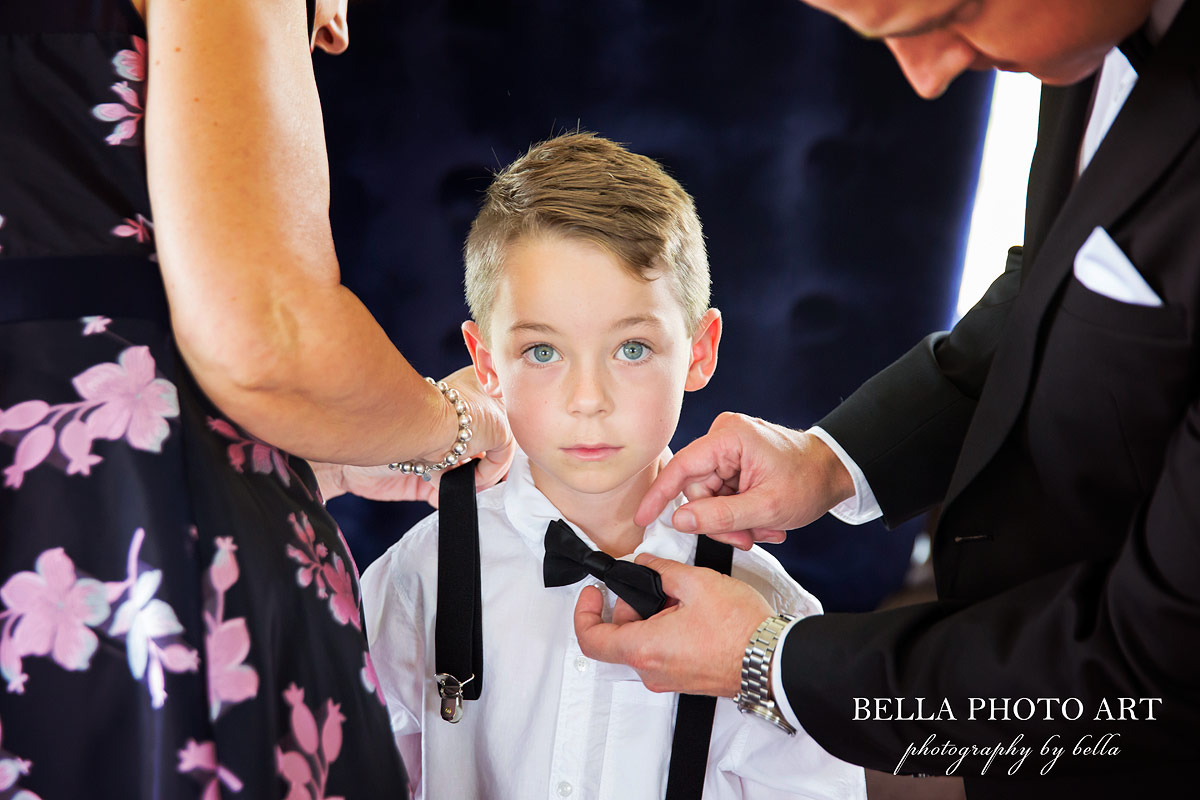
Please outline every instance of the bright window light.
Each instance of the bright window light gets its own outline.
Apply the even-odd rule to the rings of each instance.
[[[1008,247],[1023,242],[1025,198],[1030,163],[1035,144],[1041,82],[1027,74],[1000,72],[996,77],[982,157],[980,173],[971,220],[957,305],[957,316],[961,317],[983,294],[992,281],[1003,271]]]

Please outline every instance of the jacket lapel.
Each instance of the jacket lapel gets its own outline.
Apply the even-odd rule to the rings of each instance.
[[[997,453],[1025,406],[1036,361],[1037,346],[1048,309],[1071,272],[1075,253],[1096,225],[1110,228],[1151,189],[1178,156],[1200,134],[1200,2],[1186,3],[1150,60],[1113,125],[1084,173],[1066,198],[1058,215],[1053,215],[1053,196],[1064,168],[1074,169],[1078,130],[1070,153],[1056,152],[1057,165],[1042,165],[1040,175],[1031,164],[1031,191],[1049,193],[1030,203],[1035,226],[1028,232],[1037,237],[1039,220],[1051,219],[1043,241],[1033,240],[1034,252],[1025,265],[1022,289],[1014,304],[1003,341],[996,354],[946,498],[948,505]],[[1060,132],[1070,131],[1069,119],[1061,123]]]
[[[1094,76],[1068,87],[1043,86],[1042,91],[1037,142],[1030,169],[1025,219],[1025,234],[1022,250],[1025,264],[1032,264],[1051,226],[1063,207],[1074,183],[1079,146],[1085,127],[1095,82]]]

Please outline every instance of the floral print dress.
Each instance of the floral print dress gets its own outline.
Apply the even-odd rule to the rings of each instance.
[[[362,630],[357,570],[305,462],[251,438],[202,395],[174,348],[155,252],[142,142],[147,55],[144,25],[126,0],[6,0],[0,4],[0,800],[285,798],[291,800],[405,797],[407,786]]]

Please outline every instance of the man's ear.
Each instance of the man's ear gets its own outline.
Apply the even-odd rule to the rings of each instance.
[[[320,27],[313,31],[312,39],[310,43],[310,52],[318,48],[332,55],[337,55],[345,52],[349,44],[349,37],[347,19],[347,0],[338,0],[338,7],[331,19]]]
[[[717,366],[719,345],[722,331],[722,318],[718,309],[710,308],[702,315],[691,345],[691,359],[684,389],[688,391],[695,391],[707,385]]]
[[[478,381],[488,395],[498,399],[503,398],[499,380],[493,364],[492,355],[483,341],[481,333],[476,323],[472,320],[467,320],[461,327],[465,343],[470,354]]]

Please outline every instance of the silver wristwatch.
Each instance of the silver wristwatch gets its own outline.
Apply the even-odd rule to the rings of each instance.
[[[773,698],[770,677],[770,667],[772,658],[782,632],[796,617],[789,614],[780,614],[769,618],[759,625],[752,636],[743,656],[740,691],[736,699],[739,710],[744,713],[752,713],[772,723],[790,735],[796,734],[796,730],[781,714]]]

